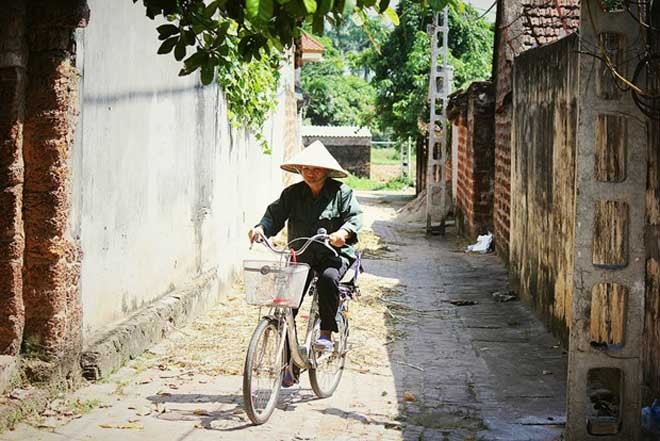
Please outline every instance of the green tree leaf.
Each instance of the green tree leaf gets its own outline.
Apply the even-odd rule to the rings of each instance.
[[[400,22],[399,17],[395,10],[390,7],[389,7],[383,11],[383,16],[384,16],[395,26],[399,26]]]
[[[175,60],[180,61],[184,59],[186,55],[186,44],[182,41],[184,40],[179,40],[175,46],[174,52]]]
[[[206,64],[202,66],[200,77],[201,81],[203,85],[207,85],[211,83],[213,81],[214,75],[214,69],[211,65],[207,64]]]
[[[247,0],[245,1],[247,13],[249,18],[255,22],[263,24],[269,22],[273,15],[274,9],[274,5],[273,0]]]
[[[317,4],[316,0],[303,0],[306,11],[310,14],[314,14],[317,10]]]
[[[159,48],[157,52],[159,54],[165,54],[170,53],[179,40],[179,37],[171,37],[164,41]]]
[[[180,30],[179,27],[176,26],[172,24],[165,24],[160,26],[159,27],[158,25],[157,30],[159,34],[159,39],[164,40],[171,36],[178,34],[179,34]]]

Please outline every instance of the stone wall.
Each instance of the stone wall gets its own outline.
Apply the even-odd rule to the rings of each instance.
[[[455,214],[458,222],[459,233],[472,240],[478,235],[492,231],[493,210],[494,142],[494,100],[492,82],[475,82],[464,92],[452,98],[449,107],[449,115],[457,129],[458,138],[457,147],[457,180]]]
[[[570,318],[574,258],[575,184],[575,159],[577,112],[576,82],[577,58],[577,38],[575,34],[552,44],[527,51],[515,59],[513,82],[513,119],[511,153],[511,233],[509,266],[511,278],[522,299],[531,304],[559,337],[567,338],[567,328]]]

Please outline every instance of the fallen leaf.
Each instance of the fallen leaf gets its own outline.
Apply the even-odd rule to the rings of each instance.
[[[143,407],[141,408],[136,410],[136,414],[139,416],[146,416],[151,414],[152,412],[153,411],[149,408],[147,407]]]
[[[411,393],[406,391],[405,393],[404,391],[403,397],[404,401],[411,402],[417,401],[417,399],[415,395]]]
[[[29,394],[29,391],[25,389],[13,389],[9,395],[9,398],[18,400],[23,399]]]

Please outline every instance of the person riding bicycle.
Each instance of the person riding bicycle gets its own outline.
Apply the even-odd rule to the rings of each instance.
[[[276,236],[288,220],[287,228],[288,240],[315,235],[320,228],[324,228],[329,234],[329,242],[339,255],[335,256],[321,244],[314,244],[298,258],[298,262],[307,263],[318,274],[317,289],[321,323],[320,338],[314,343],[316,350],[333,351],[332,332],[338,332],[335,319],[339,302],[339,282],[356,258],[354,246],[358,240],[358,235],[362,222],[362,211],[352,189],[347,185],[334,179],[347,177],[348,173],[343,169],[320,141],[316,141],[280,166],[284,171],[301,174],[303,180],[284,189],[279,198],[268,206],[264,215],[257,225],[248,232],[251,244],[259,233],[267,237]]]

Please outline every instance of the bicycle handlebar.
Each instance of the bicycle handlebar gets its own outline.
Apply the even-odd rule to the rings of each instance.
[[[317,234],[311,237],[299,237],[287,243],[287,250],[279,250],[273,246],[265,235],[257,231],[257,236],[254,242],[261,243],[272,252],[280,255],[290,254],[290,250],[291,244],[298,241],[305,240],[305,244],[300,249],[295,251],[296,255],[302,255],[308,248],[314,242],[324,245],[328,249],[336,256],[339,256],[335,249],[328,244],[329,236],[324,228],[319,229]]]

